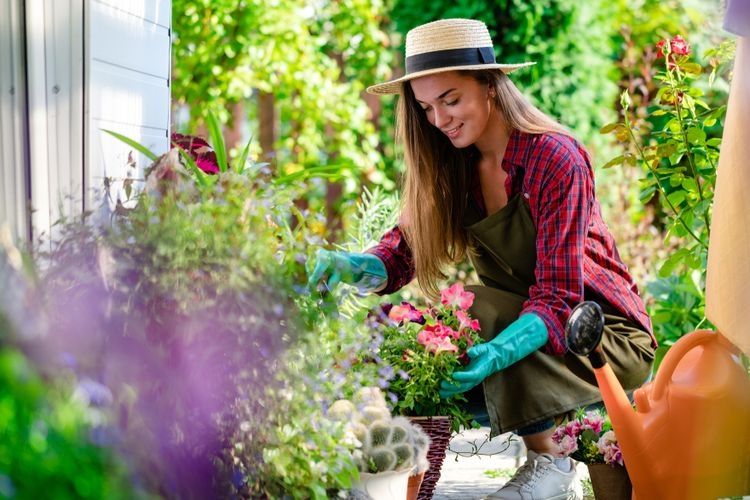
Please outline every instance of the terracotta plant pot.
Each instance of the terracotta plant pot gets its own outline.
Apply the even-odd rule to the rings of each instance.
[[[625,467],[618,465],[613,466],[606,464],[587,464],[595,500],[630,500],[632,496],[632,488],[629,476]]]
[[[426,472],[423,472],[418,474],[410,476],[408,482],[407,493],[406,500],[417,500],[420,487]]]

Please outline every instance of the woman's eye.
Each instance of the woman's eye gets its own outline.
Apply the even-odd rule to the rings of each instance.
[[[449,102],[446,102],[446,105],[451,106],[455,105],[460,101],[457,99],[454,100]]]
[[[426,108],[422,108],[424,112],[428,112],[431,111],[432,108],[430,107],[424,107]]]

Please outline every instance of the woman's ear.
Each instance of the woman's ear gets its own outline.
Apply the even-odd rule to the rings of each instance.
[[[488,84],[488,95],[490,98],[494,98],[496,93],[494,86],[495,85],[490,84],[489,86]]]

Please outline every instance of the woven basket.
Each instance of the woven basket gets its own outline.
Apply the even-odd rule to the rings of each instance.
[[[428,452],[428,459],[430,466],[428,470],[425,474],[417,496],[417,500],[428,500],[432,498],[435,487],[440,477],[441,469],[452,434],[450,417],[444,416],[436,416],[434,417],[408,417],[412,422],[420,426],[430,438],[431,442]]]

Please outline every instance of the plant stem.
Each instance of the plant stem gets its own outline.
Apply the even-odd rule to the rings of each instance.
[[[700,202],[704,202],[703,190],[701,180],[694,163],[690,149],[690,144],[687,135],[687,131],[681,116],[681,107],[675,94],[673,91],[674,100],[674,106],[680,128],[683,143],[685,148],[687,160],[692,175],[696,183],[698,190]],[[707,234],[710,238],[710,223],[708,219],[708,215],[707,210],[704,210],[702,214]],[[670,80],[673,85],[673,90],[675,89],[674,83],[671,79],[671,74],[670,76]]]
[[[632,129],[627,114],[626,109],[624,112],[624,117],[625,125],[642,161],[655,177],[657,187],[662,194],[667,204],[686,230],[703,248],[707,249],[707,245],[696,235],[683,219],[681,214],[668,198],[666,191],[662,186],[658,175],[655,168],[653,168],[645,157],[645,153],[639,144]]]

